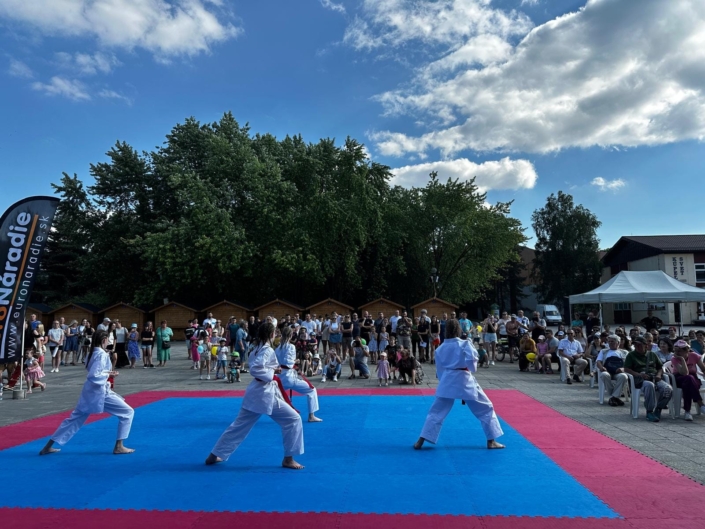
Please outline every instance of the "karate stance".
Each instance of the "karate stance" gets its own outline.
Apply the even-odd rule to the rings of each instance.
[[[296,357],[296,348],[290,341],[292,329],[288,326],[281,329],[281,339],[280,344],[275,351],[279,366],[282,370],[281,382],[285,391],[292,390],[307,396],[308,404],[308,422],[322,422],[322,419],[315,416],[315,412],[319,410],[318,400],[316,388],[307,380],[302,376],[300,377],[296,370],[294,369]]]
[[[253,379],[246,389],[239,414],[235,420],[223,433],[205,461],[207,466],[227,460],[245,439],[261,415],[268,415],[282,428],[284,451],[283,467],[297,470],[305,468],[294,460],[292,456],[304,453],[302,419],[291,405],[280,387],[280,380],[274,376],[282,371],[272,345],[275,334],[275,326],[270,322],[264,322],[258,329],[258,343],[249,355],[249,367]]]
[[[456,399],[462,399],[471,411],[480,421],[487,440],[487,449],[501,449],[506,447],[494,440],[503,433],[492,404],[472,375],[477,370],[478,355],[470,341],[460,339],[461,327],[458,320],[453,319],[446,322],[446,339],[436,351],[435,358],[437,375],[439,379],[434,402],[429,411],[419,439],[414,445],[414,449],[421,449],[425,441],[435,444],[438,439],[442,426]]]
[[[113,372],[110,355],[105,351],[108,341],[108,333],[103,330],[98,330],[93,334],[92,345],[92,351],[86,360],[87,378],[82,390],[77,406],[69,417],[63,421],[39,454],[44,455],[58,452],[61,450],[53,447],[54,443],[64,445],[75,435],[85,422],[90,414],[106,412],[119,418],[117,440],[113,450],[113,454],[127,454],[135,451],[124,446],[123,442],[129,435],[134,414],[134,410],[117,394],[110,389],[109,375],[118,376],[118,372]]]

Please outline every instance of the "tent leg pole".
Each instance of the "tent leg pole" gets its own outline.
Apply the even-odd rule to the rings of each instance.
[[[599,307],[599,319],[601,327],[601,331],[600,332],[605,329],[605,324],[603,320],[602,305],[600,302]]]

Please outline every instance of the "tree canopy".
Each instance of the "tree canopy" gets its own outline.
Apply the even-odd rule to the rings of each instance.
[[[78,177],[65,175],[54,187],[62,199],[37,291],[45,303],[86,300],[99,305],[123,301],[140,305],[155,305],[165,298],[186,301],[198,307],[215,300],[230,299],[255,306],[277,296],[305,305],[329,296],[356,306],[376,297],[388,297],[409,305],[431,296],[430,269],[435,268],[440,276],[438,296],[459,304],[477,299],[517,259],[516,248],[524,239],[519,221],[510,216],[510,203],[489,204],[472,181],[443,180],[433,172],[425,187],[407,189],[392,185],[390,168],[370,160],[362,144],[349,137],[339,146],[330,138],[307,144],[301,136],[288,136],[280,140],[269,134],[253,134],[228,112],[216,123],[202,124],[192,118],[173,127],[161,148],[140,153],[125,142],[117,142],[108,152],[106,161],[89,166],[95,184],[86,188]]]
[[[535,210],[532,216],[532,225],[536,235],[535,255],[533,272],[538,293],[543,302],[561,304],[564,297],[572,294],[588,291],[599,285],[602,267],[599,258],[599,241],[597,237],[597,230],[601,224],[595,215],[581,205],[575,205],[572,196],[559,191],[557,195],[551,194],[543,208]]]

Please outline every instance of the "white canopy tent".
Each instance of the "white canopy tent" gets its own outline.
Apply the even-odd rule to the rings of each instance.
[[[602,324],[602,303],[636,303],[640,302],[651,303],[705,302],[705,289],[698,288],[679,281],[669,276],[662,271],[622,271],[604,284],[589,292],[569,296],[570,305],[581,303],[600,304],[600,321]],[[681,327],[683,322],[678,322]]]

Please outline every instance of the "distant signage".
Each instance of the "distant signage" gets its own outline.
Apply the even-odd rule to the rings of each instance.
[[[669,268],[672,273],[673,278],[683,282],[687,281],[686,274],[685,260],[684,256],[671,256],[671,262]]]

